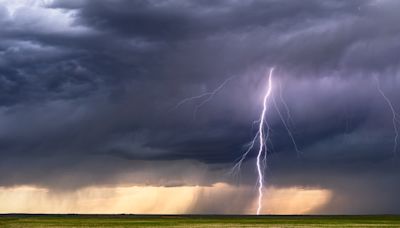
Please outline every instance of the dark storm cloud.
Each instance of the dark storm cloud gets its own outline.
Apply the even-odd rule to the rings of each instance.
[[[293,124],[290,124],[307,165],[305,169],[290,162],[295,155],[292,144],[279,119],[278,113],[272,110],[269,113],[274,156],[282,156],[289,159],[278,162],[284,171],[276,171],[283,179],[295,173],[300,173],[298,179],[292,178],[286,183],[272,179],[271,183],[279,185],[321,186],[343,194],[348,188],[336,183],[348,183],[346,175],[355,175],[362,180],[371,180],[371,191],[366,192],[363,198],[369,198],[378,192],[387,190],[395,195],[390,183],[399,178],[394,169],[371,169],[370,174],[358,173],[358,169],[366,170],[375,163],[383,164],[392,158],[393,126],[391,125],[391,112],[377,90],[373,77],[378,77],[382,88],[398,109],[400,104],[399,78],[400,38],[399,16],[400,3],[396,1],[54,1],[45,6],[18,8],[13,13],[7,4],[0,3],[0,166],[2,173],[9,173],[0,178],[0,185],[34,184],[53,188],[76,188],[87,185],[102,185],[121,181],[152,185],[211,184],[219,181],[228,181],[225,168],[243,153],[243,145],[251,139],[255,129],[250,126],[258,119],[265,78],[263,77],[268,67],[276,66],[276,81],[282,81],[282,96],[286,101],[293,117]],[[185,98],[212,91],[228,78],[233,77],[213,99],[197,111],[195,119],[192,117],[197,104],[202,101],[189,102],[175,109],[177,103]],[[351,185],[346,197],[356,196],[356,189],[365,187],[369,182]],[[398,207],[382,203],[381,212],[398,211]],[[329,184],[326,176],[309,174],[324,169],[333,181]],[[276,101],[286,119],[286,113],[278,95]],[[394,177],[379,185],[380,176]],[[305,180],[307,176],[316,180],[313,183]],[[325,211],[335,211],[340,205]],[[245,183],[252,184],[253,176]],[[362,205],[355,210],[362,212]],[[153,161],[155,168],[149,169]],[[251,167],[246,175],[252,174]]]

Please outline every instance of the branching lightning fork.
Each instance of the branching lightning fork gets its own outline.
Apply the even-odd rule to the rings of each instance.
[[[198,111],[201,107],[211,100],[214,96],[224,88],[228,82],[232,80],[232,79],[236,77],[234,76],[228,78],[224,81],[216,88],[213,91],[204,93],[199,95],[183,99],[176,105],[171,110],[171,111],[176,109],[185,104],[186,103],[198,100],[205,99],[200,102],[201,103],[196,104],[195,109],[193,113],[193,117],[195,120]]]
[[[392,122],[395,135],[394,137],[393,152],[393,156],[396,157],[397,157],[397,151],[399,135],[399,131],[398,124],[400,124],[399,114],[396,111],[391,101],[386,95],[383,91],[380,85],[379,79],[376,77],[374,77],[376,84],[377,89],[380,94],[386,102],[390,109],[392,114]]]
[[[289,108],[284,98],[283,99],[282,90],[282,85],[281,81],[278,81],[279,89],[279,96],[280,100],[284,107],[286,112],[287,120],[286,120],[288,125],[294,126],[292,116]]]
[[[276,110],[282,122],[282,123],[286,130],[291,140],[295,150],[297,157],[300,157],[302,153],[299,149],[294,137],[294,136],[288,125],[290,124],[288,123],[292,123],[292,120],[289,109],[287,105],[282,96],[281,92],[280,90],[280,97],[281,101],[285,108],[287,113],[287,120],[286,122],[278,106],[274,96],[273,97],[273,102]],[[280,89],[281,91],[281,86],[280,85]]]

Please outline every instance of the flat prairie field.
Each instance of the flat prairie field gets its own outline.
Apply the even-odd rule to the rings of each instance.
[[[254,228],[259,227],[400,227],[400,216],[389,215],[347,216],[293,216],[289,215],[285,216],[245,216],[195,215],[70,215],[18,214],[2,214],[0,217],[0,228],[25,228],[70,227],[149,227],[200,227],[250,227]]]

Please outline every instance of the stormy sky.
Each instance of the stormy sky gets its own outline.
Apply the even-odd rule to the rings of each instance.
[[[14,1],[0,0],[0,174],[0,187],[35,186],[58,192],[67,192],[95,186],[212,186],[220,182],[233,186],[254,186],[257,178],[254,165],[255,151],[251,152],[239,175],[230,175],[229,171],[257,132],[253,122],[259,119],[267,83],[266,74],[271,67],[275,67],[273,94],[277,108],[271,103],[266,116],[271,129],[267,172],[265,182],[268,186],[328,189],[334,196],[314,213],[400,213],[400,186],[399,149],[395,147],[395,132],[400,126],[400,115],[394,122],[389,103],[400,113],[400,2],[396,0],[353,0],[349,1],[289,0],[242,1],[234,0],[207,1],[79,0],[18,0]],[[236,194],[219,195],[193,206],[192,212],[211,213],[223,212],[219,203],[230,201]],[[205,97],[180,103],[183,99],[211,92],[222,86],[207,103]],[[299,157],[280,117],[280,113],[291,131],[301,153]],[[246,192],[237,207],[249,201],[254,195]]]

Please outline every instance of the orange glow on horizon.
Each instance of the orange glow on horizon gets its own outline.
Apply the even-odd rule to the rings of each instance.
[[[67,193],[58,193],[42,188],[24,186],[8,188],[0,187],[0,213],[98,213],[117,214],[121,213],[132,214],[174,214],[197,213],[208,213],[206,209],[221,205],[225,206],[216,210],[211,210],[211,213],[234,213],[253,214],[257,199],[247,198],[254,195],[254,189],[250,187],[238,187],[222,183],[218,183],[210,187],[191,186],[169,187],[136,186],[130,187],[90,187]],[[266,197],[263,202],[265,210],[261,213],[274,214],[305,214],[310,213],[329,202],[332,194],[329,190],[320,189],[284,188],[269,187],[265,193]]]

